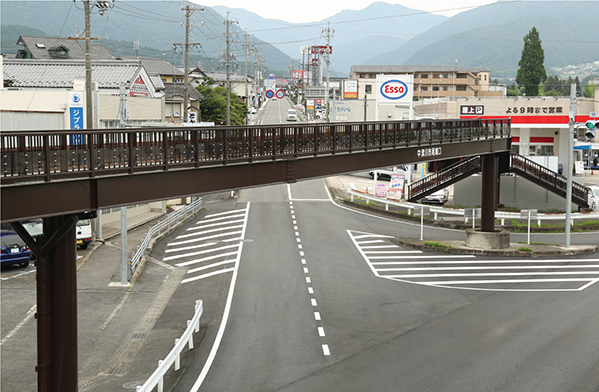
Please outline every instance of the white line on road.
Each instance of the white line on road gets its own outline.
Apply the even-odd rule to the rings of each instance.
[[[217,223],[206,225],[192,227],[187,229],[187,231],[191,231],[205,229],[205,228],[221,226],[225,225],[229,225],[239,223],[243,223],[244,221],[243,219],[239,219],[241,220],[228,221]]]
[[[328,346],[327,344],[323,344],[322,346],[324,355],[327,356],[331,355],[330,354],[330,351]]]
[[[37,309],[37,305],[33,305],[28,311],[25,318],[10,331],[0,342],[0,346],[1,346],[19,331],[30,319],[34,317]]]
[[[234,260],[227,260],[220,262],[211,264],[204,266],[188,270],[187,274],[193,273],[212,268],[228,264],[233,263],[236,261]]]
[[[181,282],[182,284],[190,282],[195,281],[213,276],[223,274],[223,273],[234,272],[234,268],[233,267],[225,269],[216,271],[206,274],[184,279]]]
[[[204,262],[209,260],[213,260],[224,257],[232,256],[237,254],[237,251],[233,252],[229,252],[215,255],[203,258],[180,263],[176,264],[177,267],[183,267]]]
[[[234,248],[239,246],[239,244],[235,244],[233,245],[229,245],[216,248],[209,249],[202,251],[188,253],[180,255],[172,256],[167,257],[163,258],[164,261],[178,259],[190,256],[194,256],[204,254],[211,253],[223,250]]]
[[[240,260],[244,243],[241,241],[235,262],[235,266],[233,269],[233,275],[231,279],[229,292],[227,298],[222,320],[221,321],[214,344],[198,378],[190,390],[190,392],[197,392],[201,386],[208,373],[213,362],[223,337],[227,322],[229,317],[234,291],[238,273]],[[245,211],[245,218],[244,227],[242,231],[242,238],[245,238],[250,207],[250,202],[248,202]]]

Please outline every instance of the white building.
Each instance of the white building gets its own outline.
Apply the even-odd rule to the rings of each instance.
[[[73,93],[80,93],[82,100],[76,105],[85,108],[85,60],[56,60],[4,59],[0,58],[0,73],[2,77],[2,87],[0,94],[1,125],[3,130],[73,129],[71,110]],[[96,60],[92,66],[92,76],[94,95],[94,128],[116,128],[119,124],[119,90],[122,85],[126,88],[126,105],[129,115],[126,124],[134,126],[155,125],[164,121],[164,94],[157,90],[143,66],[138,62],[107,60]],[[83,117],[80,122],[84,128],[86,123]]]

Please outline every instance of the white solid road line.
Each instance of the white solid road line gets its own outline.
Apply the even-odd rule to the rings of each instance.
[[[239,264],[242,252],[244,242],[243,241],[239,243],[239,249],[235,261],[235,265],[232,269],[232,276],[229,291],[227,298],[222,320],[214,343],[208,357],[200,374],[189,392],[197,392],[205,379],[211,367],[223,337],[227,322],[230,314],[231,306],[239,268]],[[245,219],[241,237],[245,238],[250,208],[250,202],[248,202],[245,211]]]

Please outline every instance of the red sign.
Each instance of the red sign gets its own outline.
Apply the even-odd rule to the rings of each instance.
[[[267,98],[269,99],[274,97],[275,93],[273,90],[270,89],[265,92],[266,99]]]
[[[328,46],[325,45],[321,46],[311,46],[310,49],[310,53],[313,54],[323,54],[327,53],[332,54],[332,46]]]
[[[282,90],[278,90],[276,93],[276,97],[279,99],[281,99],[285,97],[285,92]]]
[[[313,58],[315,59],[312,59],[312,66],[318,66],[318,62],[319,63],[317,58]]]
[[[291,78],[296,79],[302,79],[307,78],[307,72],[303,70],[292,70],[290,76]]]

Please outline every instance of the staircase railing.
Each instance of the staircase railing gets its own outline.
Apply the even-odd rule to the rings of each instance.
[[[416,201],[438,190],[446,187],[462,179],[480,171],[481,164],[480,160],[480,156],[474,156],[466,159],[461,162],[457,162],[443,170],[438,172],[435,172],[424,178],[408,186],[409,201]]]
[[[566,198],[567,182],[567,178],[529,159],[517,154],[511,154],[510,171],[517,174],[542,187],[562,197]],[[588,195],[589,189],[583,185],[573,181],[572,186],[572,202],[581,207],[588,208]]]

